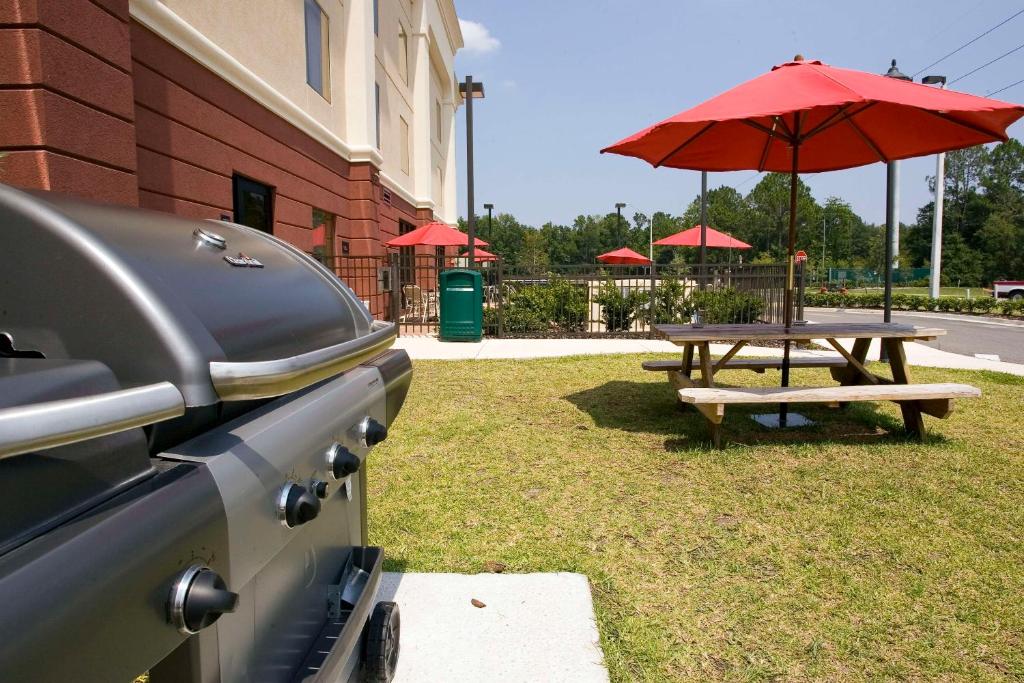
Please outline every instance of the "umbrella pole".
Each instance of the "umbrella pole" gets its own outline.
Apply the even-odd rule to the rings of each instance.
[[[786,287],[784,295],[784,322],[787,333],[793,323],[793,301],[795,258],[796,220],[798,179],[798,168],[799,144],[793,144],[793,166],[791,174],[790,203],[786,270]],[[782,368],[782,387],[789,387],[791,341],[787,339],[784,344],[784,352]],[[782,402],[779,407],[779,427],[785,427],[787,422],[788,404]],[[799,136],[799,115],[797,118],[795,136]]]

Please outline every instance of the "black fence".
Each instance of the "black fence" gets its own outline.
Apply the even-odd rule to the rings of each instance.
[[[541,267],[507,266],[498,261],[476,264],[484,284],[484,334],[490,336],[521,337],[650,337],[652,324],[686,323],[698,316],[709,323],[784,322],[785,266],[781,264],[691,265],[644,266],[606,265],[549,266]],[[401,335],[436,335],[441,314],[439,276],[444,269],[466,266],[464,259],[440,251],[435,254],[391,254],[387,256],[337,257],[329,265],[378,319],[398,321]]]

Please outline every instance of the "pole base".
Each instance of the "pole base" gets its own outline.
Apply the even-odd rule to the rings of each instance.
[[[750,416],[754,421],[766,429],[776,429],[780,428],[780,417],[778,413],[760,414]],[[814,425],[815,423],[802,415],[798,413],[788,412],[786,419],[786,428],[794,428]]]

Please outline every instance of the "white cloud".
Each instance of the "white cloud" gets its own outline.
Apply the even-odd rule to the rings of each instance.
[[[489,31],[483,24],[469,20],[459,19],[460,26],[464,40],[464,51],[482,54],[493,52],[497,50],[501,44],[499,40],[491,35]]]

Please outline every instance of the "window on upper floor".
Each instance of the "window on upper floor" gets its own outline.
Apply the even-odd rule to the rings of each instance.
[[[381,107],[380,88],[379,83],[375,83],[375,134],[376,146],[379,151],[381,148]]]
[[[315,0],[304,0],[305,14],[306,70],[308,84],[327,100],[330,96],[329,25],[327,16]]]
[[[379,36],[379,0],[373,0],[373,18],[374,34]]]
[[[403,25],[399,24],[398,49],[398,66],[399,74],[403,82],[409,84],[409,65],[408,42],[408,36]]]
[[[401,155],[400,159],[402,172],[406,174],[410,174],[411,162],[411,155],[410,151],[411,147],[409,126],[407,122],[403,117],[399,117],[400,124],[399,128]]]

